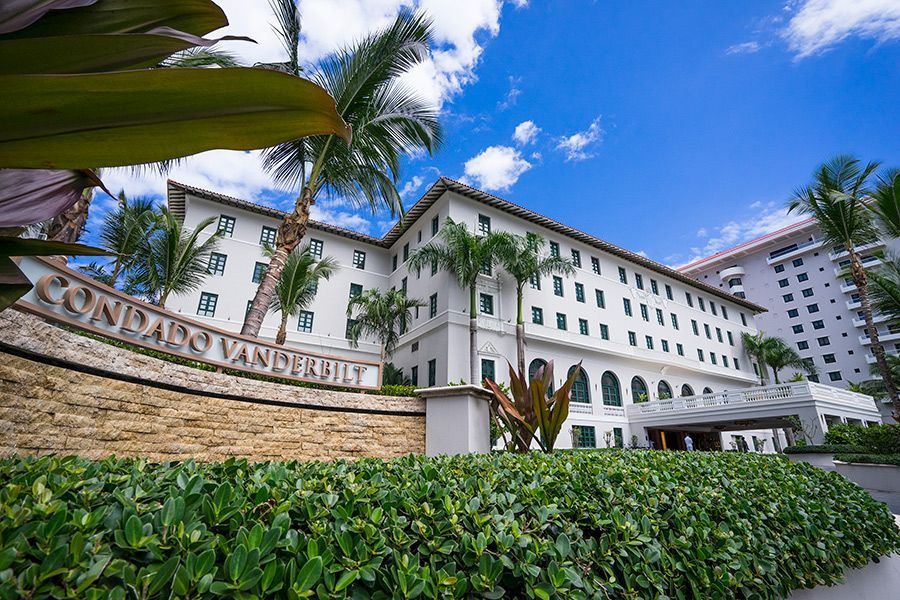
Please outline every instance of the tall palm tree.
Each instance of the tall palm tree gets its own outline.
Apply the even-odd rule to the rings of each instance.
[[[772,345],[774,338],[770,338],[765,336],[764,332],[760,331],[755,334],[744,332],[741,335],[742,344],[748,356],[755,360],[759,371],[758,375],[760,381],[760,385],[765,385],[768,376],[766,355]]]
[[[769,342],[765,354],[766,364],[772,369],[774,377],[774,384],[780,384],[779,373],[782,369],[790,367],[800,369],[811,375],[815,375],[817,371],[814,365],[809,361],[803,359],[796,351],[780,338],[768,338]]]
[[[887,316],[891,324],[900,323],[900,257],[888,251],[882,259],[882,266],[879,270],[868,273],[871,284],[870,292],[872,305],[881,314]]]
[[[347,314],[353,321],[349,329],[349,338],[352,346],[357,347],[360,336],[371,335],[378,339],[381,345],[380,356],[381,363],[392,356],[399,342],[400,337],[407,329],[412,318],[413,309],[426,305],[421,300],[407,297],[405,290],[391,289],[383,292],[375,287],[352,298],[348,303]]]
[[[157,231],[139,247],[133,267],[132,281],[127,284],[137,289],[163,309],[170,294],[183,294],[196,290],[202,283],[208,274],[209,260],[210,255],[218,246],[220,235],[217,231],[204,241],[199,238],[204,231],[216,221],[215,217],[211,217],[197,224],[192,232],[184,231],[182,223],[163,206],[159,214],[160,225]]]
[[[477,294],[477,281],[480,274],[498,264],[500,255],[505,254],[514,243],[513,235],[505,232],[492,232],[486,235],[478,235],[469,231],[465,223],[455,221],[448,217],[439,234],[439,243],[431,242],[413,252],[407,264],[410,270],[417,270],[433,264],[437,269],[453,273],[459,287],[469,291],[470,369],[470,382],[479,382],[479,371],[477,357],[477,317],[478,313]]]
[[[129,200],[123,191],[119,193],[118,204],[115,210],[108,212],[104,219],[99,237],[104,248],[116,254],[111,266],[110,278],[114,285],[122,274],[135,264],[138,249],[152,234],[159,225],[158,217],[153,200],[141,197]]]
[[[281,223],[276,240],[276,251],[258,288],[242,327],[242,334],[256,336],[274,292],[274,288],[288,255],[305,236],[311,207],[321,193],[377,208],[384,206],[395,212],[403,208],[397,188],[401,157],[424,151],[433,152],[442,140],[436,109],[397,81],[399,76],[427,58],[431,33],[431,22],[423,16],[402,12],[389,27],[363,39],[325,59],[309,75],[336,100],[337,111],[353,130],[353,142],[349,145],[336,136],[321,136],[306,138],[271,148],[263,154],[264,166],[279,183],[299,189],[294,209]],[[288,52],[288,61],[271,67],[291,72],[300,72],[298,50],[299,18],[294,0],[273,0],[284,45]]]
[[[874,321],[866,273],[856,247],[873,242],[878,236],[878,230],[864,204],[873,192],[869,181],[879,166],[875,161],[862,165],[858,159],[847,155],[840,155],[818,167],[813,176],[813,182],[808,186],[797,190],[788,205],[790,210],[813,216],[827,246],[840,246],[849,253],[850,273],[860,297],[860,303],[876,362],[885,383],[885,387],[896,409],[900,412],[900,401]]]
[[[279,329],[275,340],[276,344],[284,344],[286,337],[286,326],[288,317],[297,315],[310,304],[315,297],[320,279],[328,280],[338,267],[336,260],[331,257],[325,257],[319,260],[312,254],[308,246],[301,250],[295,249],[288,257],[283,270],[276,285],[275,292],[270,308],[270,312],[281,312],[281,319]],[[267,247],[267,254],[272,254]]]
[[[524,329],[523,300],[525,285],[535,278],[539,279],[550,274],[571,275],[576,271],[571,260],[552,255],[546,256],[542,254],[547,242],[541,235],[530,232],[522,236],[514,236],[513,243],[507,247],[500,253],[500,261],[505,271],[516,281],[517,305],[516,336],[517,346],[517,358],[519,373],[526,373],[525,366],[525,352]]]
[[[900,169],[892,169],[878,177],[878,182],[869,201],[865,205],[875,216],[885,236],[891,238],[900,237]]]

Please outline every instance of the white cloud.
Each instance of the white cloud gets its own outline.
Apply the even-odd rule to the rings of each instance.
[[[310,214],[311,219],[323,222],[362,233],[370,233],[372,226],[371,220],[357,214],[345,211],[333,211],[323,208],[316,204],[311,207]]]
[[[507,190],[516,183],[521,175],[532,167],[531,163],[523,159],[519,150],[508,146],[491,146],[467,161],[464,166],[465,179],[472,182],[478,187],[486,191],[503,191]]]
[[[528,145],[534,141],[541,130],[533,121],[527,120],[516,126],[513,135],[513,139],[518,143],[522,145]]]
[[[707,237],[708,233],[707,229],[705,228],[700,228],[697,232],[697,236],[700,237]]]
[[[421,187],[424,182],[424,178],[418,175],[413,177],[408,181],[406,182],[399,192],[401,199],[405,200],[421,188]]]
[[[509,76],[508,79],[510,88],[505,99],[497,104],[497,108],[499,111],[503,111],[515,105],[519,96],[521,95],[521,89],[517,86],[521,81],[521,77],[517,77]]]
[[[798,59],[820,53],[851,37],[871,39],[881,42],[900,39],[900,3],[896,0],[805,0],[781,33]]]
[[[762,48],[758,41],[750,41],[732,45],[725,50],[725,53],[729,55],[738,54],[749,54],[757,52]]]
[[[648,253],[644,250],[640,250],[634,253],[637,255],[645,258],[649,258],[649,257]]]
[[[566,161],[581,161],[591,158],[595,155],[588,149],[593,145],[601,140],[604,133],[600,126],[600,117],[597,117],[586,130],[577,132],[569,136],[562,137],[559,141],[557,147],[565,153],[566,157]]]

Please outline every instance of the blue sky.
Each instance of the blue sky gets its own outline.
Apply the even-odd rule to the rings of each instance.
[[[401,185],[410,204],[439,173],[457,178],[634,251],[672,265],[734,245],[788,223],[782,207],[791,190],[805,182],[816,164],[841,151],[900,167],[900,4],[895,0],[807,0],[792,2],[630,2],[454,0],[305,0],[300,4],[305,26],[304,55],[310,62],[345,41],[391,19],[402,4],[434,14],[437,42],[434,59],[409,76],[408,82],[440,105],[447,141],[435,156],[407,160]],[[252,154],[214,152],[188,161],[171,174],[174,179],[261,202],[284,205],[293,195],[275,189]],[[266,2],[221,1],[235,31],[251,35],[261,43],[251,48],[234,48],[251,63],[279,52],[268,31]],[[316,217],[377,235],[389,226],[390,218],[346,205],[339,200],[320,203]],[[162,194],[162,180],[111,172],[106,182],[131,194]],[[93,229],[108,203],[98,202]]]

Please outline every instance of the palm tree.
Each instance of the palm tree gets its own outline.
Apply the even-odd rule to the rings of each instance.
[[[759,331],[754,335],[744,332],[740,335],[746,354],[756,361],[759,372],[760,385],[764,385],[768,376],[766,355],[772,344],[773,338],[767,338],[763,332]]]
[[[900,237],[900,170],[893,169],[878,177],[878,182],[875,189],[872,193],[869,201],[865,205],[875,216],[885,236],[891,238]]]
[[[796,191],[789,203],[789,210],[813,216],[827,246],[840,246],[848,252],[850,263],[850,274],[856,286],[873,353],[887,391],[898,412],[900,412],[900,401],[874,321],[868,286],[868,280],[856,247],[873,242],[878,236],[878,230],[864,204],[873,191],[868,181],[879,165],[873,161],[863,166],[859,160],[851,156],[840,155],[820,166],[814,174],[812,184]]]
[[[351,298],[348,304],[347,314],[352,320],[349,329],[349,338],[352,346],[357,347],[360,336],[370,335],[378,339],[381,345],[380,357],[381,363],[392,356],[399,342],[400,337],[407,329],[412,318],[413,309],[426,305],[420,300],[407,297],[405,290],[391,289],[383,292],[375,287]]]
[[[867,274],[871,282],[870,292],[872,305],[883,315],[887,316],[891,324],[900,323],[900,257],[888,251],[882,259],[882,267],[877,271],[873,271]]]
[[[816,369],[812,362],[801,358],[799,354],[785,342],[779,338],[768,338],[768,341],[765,356],[766,363],[773,371],[775,384],[781,383],[779,379],[779,373],[782,369],[790,367],[800,369],[811,375],[816,375]]]
[[[196,290],[207,276],[210,255],[218,246],[220,235],[217,231],[204,241],[199,240],[204,230],[215,222],[215,216],[199,222],[192,232],[184,231],[182,223],[163,206],[158,217],[160,224],[159,229],[139,247],[133,266],[133,274],[128,285],[139,290],[162,309],[171,293],[182,294]]]
[[[276,251],[258,288],[242,327],[243,335],[257,335],[274,293],[274,288],[288,255],[305,236],[311,207],[321,192],[375,208],[385,206],[393,212],[403,208],[397,187],[401,157],[422,151],[433,152],[442,140],[436,109],[398,82],[397,77],[428,57],[431,23],[424,16],[402,12],[389,27],[363,39],[327,58],[312,72],[311,78],[326,89],[335,100],[339,115],[353,128],[353,140],[350,146],[336,136],[309,137],[274,147],[264,153],[264,166],[278,182],[300,190],[293,211],[284,218],[277,234]],[[300,73],[298,44],[299,18],[294,0],[272,0],[279,22],[279,30],[289,57],[287,62],[269,66],[294,73]]]
[[[307,246],[300,250],[295,249],[288,257],[283,270],[276,285],[275,292],[270,308],[270,312],[281,312],[281,319],[279,329],[275,340],[276,344],[284,344],[286,337],[286,324],[289,316],[296,316],[311,303],[315,297],[320,279],[328,280],[338,267],[336,260],[331,257],[326,257],[318,261]],[[266,253],[271,256],[272,250],[268,247]]]
[[[115,253],[109,278],[114,286],[120,276],[134,265],[139,247],[150,237],[159,225],[159,214],[155,212],[155,203],[149,198],[128,199],[123,191],[119,195],[117,208],[105,215],[100,234],[100,238],[105,249]]]
[[[468,230],[465,223],[453,221],[449,216],[439,234],[440,243],[431,242],[413,252],[407,264],[410,270],[418,270],[431,265],[440,270],[452,273],[455,277],[460,288],[468,290],[470,298],[469,306],[470,354],[470,382],[478,381],[479,368],[477,362],[477,281],[480,274],[487,271],[497,264],[501,254],[505,254],[514,243],[513,235],[505,232],[492,232],[486,235],[476,235]]]
[[[516,282],[517,304],[516,336],[517,346],[517,358],[519,373],[526,373],[525,366],[525,350],[523,304],[524,286],[533,279],[539,279],[550,274],[570,275],[574,274],[575,269],[571,261],[557,256],[544,256],[542,251],[547,241],[539,234],[529,232],[522,236],[514,236],[513,243],[509,247],[503,248],[500,254],[500,261],[504,269]]]

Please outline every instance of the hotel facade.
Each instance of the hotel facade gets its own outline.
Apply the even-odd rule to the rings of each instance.
[[[379,348],[375,340],[363,341],[354,349],[347,340],[349,298],[371,288],[399,288],[423,302],[390,361],[421,388],[457,383],[469,378],[468,295],[449,273],[430,269],[412,271],[406,267],[411,252],[436,239],[448,216],[480,233],[500,230],[518,234],[537,232],[548,240],[548,251],[571,259],[576,268],[575,276],[543,278],[526,286],[524,301],[527,364],[532,371],[548,360],[554,361],[556,385],[561,384],[570,366],[583,362],[559,445],[566,447],[602,447],[606,444],[681,447],[688,423],[667,429],[644,426],[631,410],[644,410],[670,398],[692,397],[725,398],[726,392],[748,388],[757,382],[756,367],[742,349],[741,334],[757,332],[756,318],[765,309],[718,286],[708,284],[507,201],[442,176],[383,238],[375,238],[311,220],[304,242],[319,257],[333,257],[339,265],[333,277],[320,283],[314,301],[298,316],[289,318],[286,344],[308,351],[377,360]],[[283,211],[170,181],[168,185],[168,207],[190,229],[210,216],[223,237],[209,265],[210,274],[198,291],[169,300],[166,307],[227,330],[239,331],[267,262],[262,245],[274,242]],[[508,381],[506,359],[515,362],[516,289],[512,280],[499,268],[478,278],[478,355],[482,376]],[[769,452],[775,447],[771,430],[751,429],[745,426],[698,427],[692,435],[700,446],[730,448],[742,435],[752,451],[756,442]],[[274,339],[280,315],[268,314],[259,336]]]

